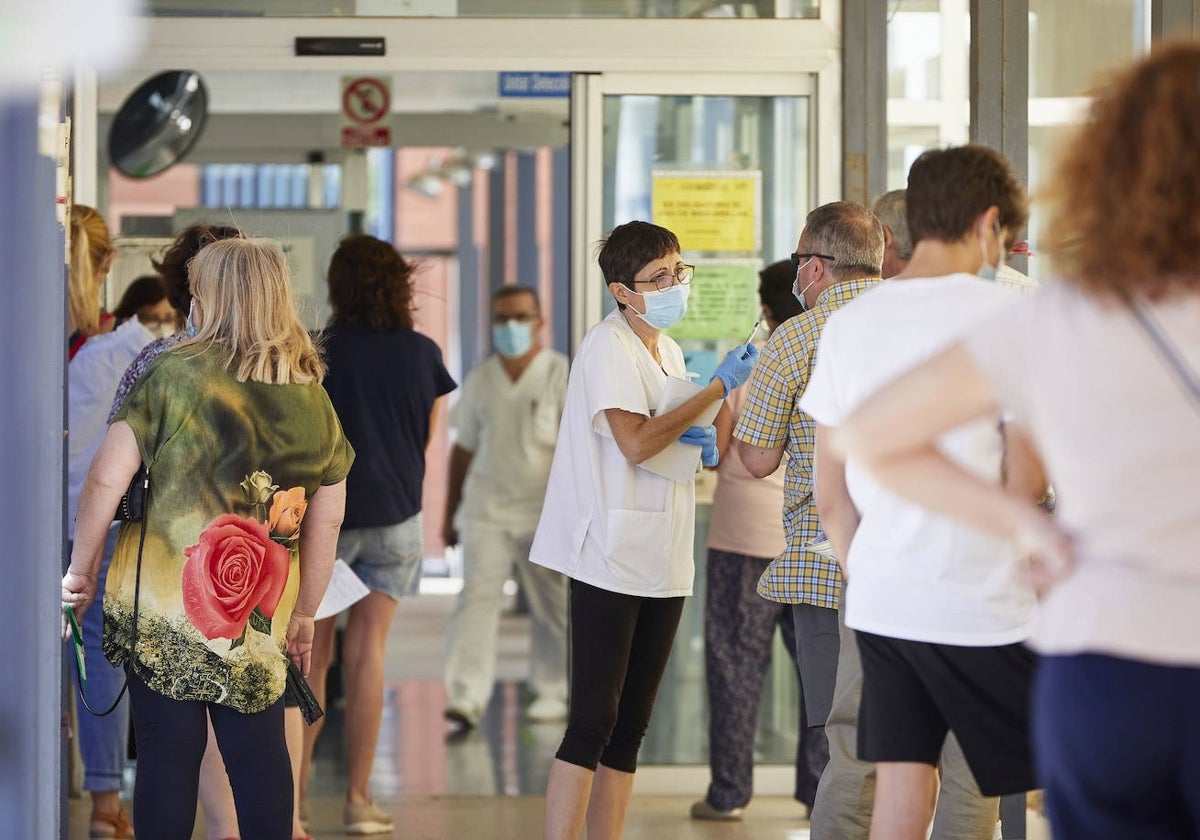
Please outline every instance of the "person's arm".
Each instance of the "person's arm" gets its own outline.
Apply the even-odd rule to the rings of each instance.
[[[844,581],[849,580],[846,562],[850,545],[861,519],[849,493],[845,477],[845,459],[836,452],[830,441],[836,430],[817,424],[815,458],[815,501],[822,528],[832,544]]]
[[[93,460],[82,487],[70,564],[62,580],[62,602],[73,606],[80,620],[97,595],[97,579],[108,529],[122,497],[142,462],[141,454],[132,428],[124,420],[111,424]]]
[[[744,441],[735,439],[734,443],[738,456],[745,466],[748,472],[756,478],[764,478],[773,474],[781,464],[785,449],[785,443],[770,447],[762,447],[753,445]]]
[[[723,403],[713,423],[716,429],[718,454],[721,461],[725,458],[733,439],[733,431],[735,420],[732,412],[729,408],[728,403]]]
[[[605,415],[619,449],[627,460],[634,464],[639,464],[662,451],[680,437],[708,407],[725,397],[725,386],[720,379],[713,379],[708,385],[677,408],[653,418],[616,408],[605,409]]]
[[[836,433],[832,442],[839,455],[857,457],[889,489],[940,513],[961,520],[982,531],[1013,541],[1026,559],[1026,577],[1035,588],[1043,591],[1067,573],[1073,563],[1071,539],[1048,515],[1027,498],[972,474],[938,451],[936,441],[941,434],[969,421],[998,413],[998,406],[989,386],[963,345],[957,344],[894,381],[867,400]]]
[[[441,396],[436,399],[431,407],[425,449],[428,450],[432,443],[436,434],[437,429],[445,410],[445,406],[446,396]]]
[[[1045,497],[1049,484],[1048,477],[1039,453],[1030,438],[1019,425],[1012,421],[1005,421],[1002,426],[1002,433],[1004,437],[1004,449],[1003,472],[1005,488],[1021,497],[1040,502]]]
[[[449,468],[447,499],[442,533],[444,543],[448,546],[458,545],[459,536],[453,523],[454,517],[461,503],[462,490],[468,470],[473,459],[474,453],[456,444],[452,450]]]
[[[314,617],[328,586],[336,557],[336,545],[344,514],[346,491],[345,479],[334,484],[320,486],[313,495],[306,509],[299,536],[300,580],[299,592],[286,634],[287,653],[306,677],[309,671],[314,630]]]

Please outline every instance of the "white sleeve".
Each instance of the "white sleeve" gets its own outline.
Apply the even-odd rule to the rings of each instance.
[[[478,369],[467,376],[459,398],[450,412],[450,424],[456,431],[455,445],[464,450],[473,453],[478,449],[482,431],[477,402],[477,393],[481,385]]]
[[[584,384],[587,409],[594,431],[608,437],[613,436],[603,413],[610,408],[650,417],[650,409],[646,392],[642,385],[636,361],[626,344],[610,325],[603,322],[596,327],[574,362],[580,368]]]

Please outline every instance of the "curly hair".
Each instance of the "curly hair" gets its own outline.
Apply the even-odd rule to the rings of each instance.
[[[1065,280],[1094,295],[1126,297],[1132,291],[1157,299],[1175,291],[1200,291],[1200,215],[1196,208],[1195,191],[1200,188],[1200,44],[1178,40],[1158,47],[1149,56],[1118,73],[1099,89],[1086,120],[1066,146],[1043,194],[1048,217],[1041,245]]]
[[[234,238],[242,238],[242,232],[234,227],[196,223],[181,231],[163,253],[161,261],[151,261],[153,268],[162,277],[168,300],[177,311],[187,314],[191,303],[191,296],[188,264],[203,247],[214,242]]]
[[[414,265],[404,259],[390,243],[366,234],[353,234],[342,239],[331,260],[327,276],[330,303],[333,308],[330,325],[358,325],[379,332],[400,328],[413,329],[412,301]]]

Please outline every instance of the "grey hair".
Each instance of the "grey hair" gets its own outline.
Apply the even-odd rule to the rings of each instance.
[[[862,277],[877,277],[881,274],[884,248],[884,234],[878,218],[864,207],[852,202],[832,202],[816,208],[807,215],[803,234],[806,250],[834,257],[830,272],[838,281]]]
[[[872,209],[884,227],[890,229],[897,256],[906,261],[911,259],[913,248],[906,215],[906,189],[898,189],[887,192],[876,199]]]

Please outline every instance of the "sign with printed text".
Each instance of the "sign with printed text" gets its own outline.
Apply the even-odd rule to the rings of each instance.
[[[722,172],[656,171],[652,173],[652,208],[653,222],[674,231],[685,251],[758,253],[761,246],[761,171],[755,170]]]
[[[342,76],[342,105],[341,145],[345,148],[358,148],[391,145],[392,135],[390,122],[391,106],[391,79],[384,77]]]
[[[673,339],[689,339],[727,341],[741,343],[759,316],[760,306],[757,292],[759,260],[697,264],[688,303],[687,315],[677,324],[665,331]]]
[[[543,98],[567,98],[570,94],[571,74],[566,72],[500,72],[498,82],[498,93],[500,97]]]

